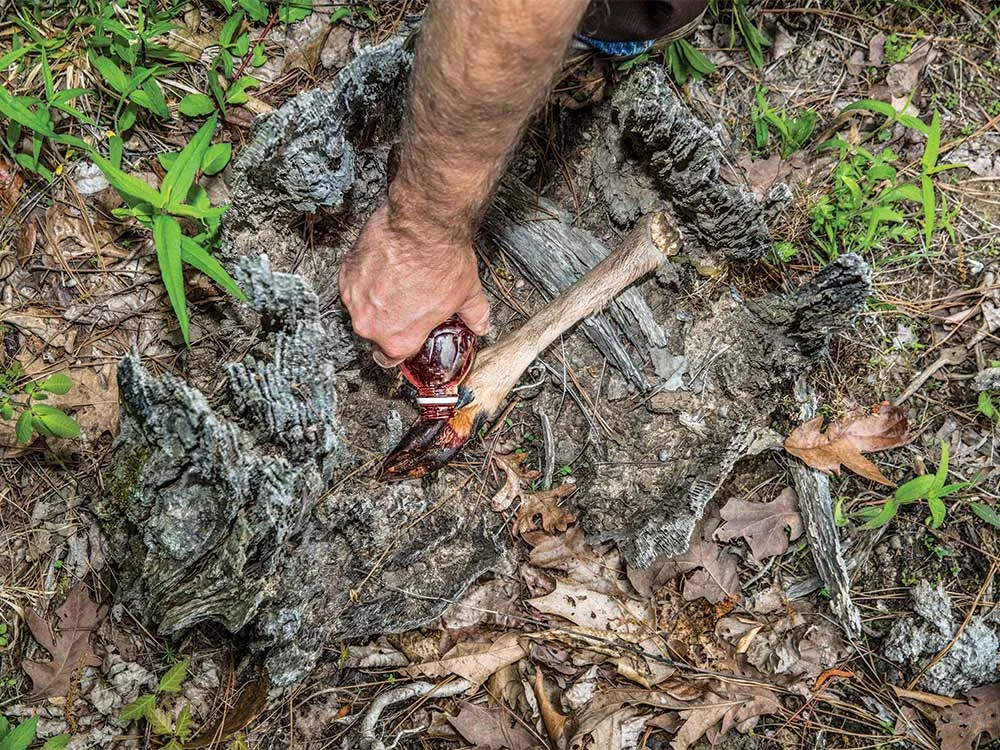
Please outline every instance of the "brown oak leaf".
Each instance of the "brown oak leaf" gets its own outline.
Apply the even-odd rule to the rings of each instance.
[[[941,742],[941,750],[970,750],[975,747],[977,738],[982,734],[993,740],[1000,739],[1000,683],[977,688],[968,692],[968,702],[954,705],[943,710],[936,722],[937,735]]]
[[[491,507],[498,512],[505,510],[524,493],[523,483],[528,483],[538,476],[538,471],[523,468],[522,464],[527,457],[526,453],[502,455],[494,455],[494,460],[503,470],[505,474],[504,484],[491,499]]]
[[[547,533],[560,533],[566,531],[576,520],[576,516],[560,504],[561,500],[572,494],[577,489],[575,484],[563,484],[546,491],[523,493],[514,524],[514,533],[520,535],[527,531],[536,530],[539,526]]]
[[[541,741],[535,738],[522,722],[509,712],[493,706],[484,707],[464,701],[459,701],[459,714],[448,719],[457,732],[468,742],[477,746],[511,750],[535,750],[543,747]]]
[[[724,542],[741,536],[748,541],[754,561],[761,562],[764,558],[780,555],[787,551],[789,541],[797,539],[803,532],[802,520],[797,508],[797,496],[793,488],[787,488],[781,492],[776,500],[768,503],[756,503],[734,498],[727,502],[720,512],[724,523],[715,533],[715,537]]]
[[[27,624],[35,640],[52,655],[52,660],[45,662],[25,659],[22,663],[22,669],[32,678],[33,688],[29,699],[60,697],[68,694],[75,674],[87,666],[95,667],[101,665],[101,660],[92,649],[90,639],[102,618],[97,605],[89,596],[86,587],[81,584],[73,588],[57,611],[59,622],[58,632],[54,633],[48,622],[31,609],[27,609]]]
[[[825,419],[821,416],[803,424],[790,433],[784,443],[785,450],[815,469],[839,474],[842,465],[865,478],[889,486],[894,486],[874,464],[860,454],[898,447],[909,441],[906,414],[904,408],[884,405],[870,413],[857,413],[830,423],[825,431],[821,430]]]
[[[673,556],[657,558],[645,569],[627,568],[628,579],[640,594],[649,595],[677,575],[691,573],[684,581],[683,598],[689,602],[702,597],[714,604],[738,595],[740,590],[737,566],[738,558],[720,547],[712,538],[719,523],[718,518],[709,518],[706,510],[706,517],[693,531],[688,552]]]
[[[447,653],[438,660],[411,665],[401,670],[411,676],[421,675],[432,678],[437,678],[452,674],[465,678],[473,685],[473,691],[493,674],[507,665],[515,663],[525,656],[526,652],[519,642],[519,632],[509,631],[502,634],[490,643],[473,642],[469,641],[457,644]]]

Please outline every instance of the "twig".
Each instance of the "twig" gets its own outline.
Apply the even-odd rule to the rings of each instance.
[[[540,408],[536,408],[536,413],[541,423],[542,431],[544,452],[542,489],[546,491],[551,490],[555,467],[555,454],[554,439],[551,421],[545,412]]]
[[[376,735],[376,728],[383,712],[391,705],[433,693],[437,697],[451,697],[464,692],[472,686],[465,678],[443,684],[424,682],[414,682],[383,693],[373,700],[371,705],[362,718],[360,724],[360,747],[364,750],[388,750],[388,746]]]

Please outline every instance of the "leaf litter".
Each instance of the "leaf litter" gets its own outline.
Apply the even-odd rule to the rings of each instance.
[[[798,511],[797,496],[793,488],[785,488],[774,501],[767,503],[756,503],[736,498],[732,499],[719,511],[724,522],[716,531],[715,538],[728,542],[740,536],[747,540],[754,560],[761,563],[765,558],[785,554],[791,541],[798,539],[803,533],[802,519]]]
[[[907,443],[910,439],[905,408],[883,405],[868,413],[856,412],[847,415],[844,419],[831,422],[824,427],[825,417],[819,416],[803,424],[790,433],[784,443],[784,449],[813,468],[830,473],[839,474],[842,466],[867,479],[888,486],[895,486],[874,463],[863,456],[862,452],[876,452],[898,447]]]
[[[73,682],[79,680],[84,668],[100,666],[101,660],[95,653],[91,645],[91,638],[102,618],[97,605],[90,597],[85,586],[80,584],[70,590],[65,602],[55,611],[59,621],[58,629],[54,631],[50,624],[31,608],[27,612],[27,623],[33,637],[52,656],[48,662],[28,658],[22,662],[22,667],[32,680],[32,691],[29,698],[34,700],[66,696],[70,691]]]

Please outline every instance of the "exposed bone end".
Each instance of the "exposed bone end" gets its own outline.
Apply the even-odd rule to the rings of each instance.
[[[650,240],[665,256],[670,257],[676,256],[680,251],[684,243],[679,231],[663,212],[657,212],[651,216],[648,224]]]

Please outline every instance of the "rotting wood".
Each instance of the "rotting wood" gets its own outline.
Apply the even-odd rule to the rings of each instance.
[[[819,576],[829,593],[830,607],[847,636],[853,640],[861,637],[861,621],[860,612],[851,597],[850,588],[851,579],[843,553],[838,530],[835,523],[831,493],[827,475],[796,460],[791,460],[789,467],[803,520],[806,538]],[[804,420],[812,419],[815,415],[815,397],[811,397],[808,386],[800,379],[796,384],[796,394],[801,403],[800,418]]]

